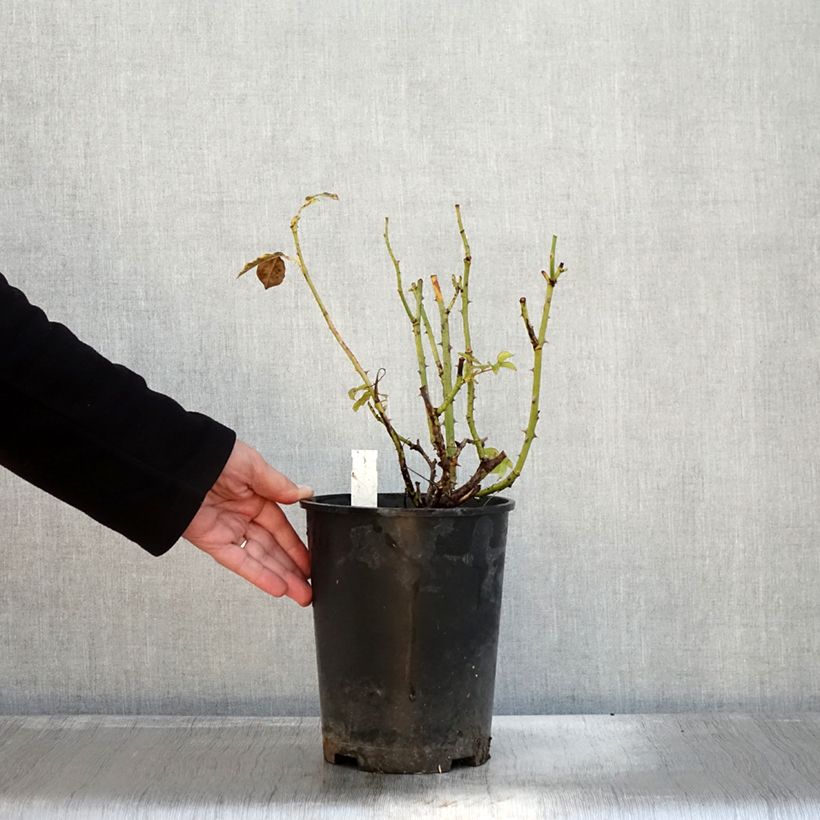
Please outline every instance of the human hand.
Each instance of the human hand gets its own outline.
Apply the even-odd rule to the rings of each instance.
[[[290,504],[313,495],[312,488],[296,484],[270,466],[257,451],[238,439],[219,477],[205,498],[198,512],[183,534],[185,539],[208,554],[216,561],[264,591],[276,597],[287,595],[302,606],[306,606],[312,601],[312,589],[307,580],[310,576],[310,554],[278,504]]]

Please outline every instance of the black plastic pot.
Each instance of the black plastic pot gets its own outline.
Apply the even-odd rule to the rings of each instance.
[[[508,512],[515,506],[512,500],[494,497],[453,509],[418,509],[406,507],[403,494],[383,494],[376,508],[350,507],[350,495],[327,495],[300,502],[306,510],[308,542],[312,557],[313,603],[324,754],[328,762],[358,765],[362,770],[395,773],[446,772],[455,764],[477,766],[489,760],[489,753]]]

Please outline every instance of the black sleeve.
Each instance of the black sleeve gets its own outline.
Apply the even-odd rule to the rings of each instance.
[[[121,365],[112,363],[73,335],[65,326],[51,321],[0,273],[0,464],[140,545],[155,556],[168,551],[185,530],[228,459],[236,438],[234,431],[204,415],[187,411],[172,399],[148,388],[143,378]]]

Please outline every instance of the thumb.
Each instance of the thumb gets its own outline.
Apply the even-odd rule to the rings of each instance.
[[[251,485],[254,492],[263,497],[278,503],[291,504],[303,499],[310,498],[314,493],[313,489],[306,485],[297,484],[283,474],[272,467],[260,456],[253,472]]]

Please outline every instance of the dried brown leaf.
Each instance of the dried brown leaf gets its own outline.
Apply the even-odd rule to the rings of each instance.
[[[267,289],[281,284],[285,277],[285,263],[281,253],[264,260],[257,265],[257,276],[262,285]]]
[[[282,252],[275,252],[262,255],[254,260],[246,264],[237,276],[237,278],[252,269],[257,267],[257,276],[266,289],[279,284],[283,281],[285,274],[284,258],[291,259],[287,255]]]

